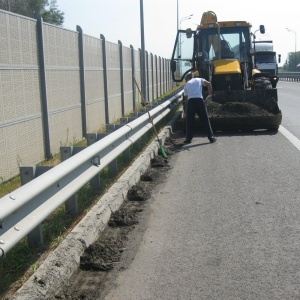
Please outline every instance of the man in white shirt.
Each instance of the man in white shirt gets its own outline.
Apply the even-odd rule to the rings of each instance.
[[[186,113],[187,122],[186,123],[186,138],[184,143],[188,144],[192,141],[194,133],[194,128],[195,114],[197,114],[204,126],[207,132],[208,140],[209,138],[210,143],[214,143],[218,140],[214,136],[210,123],[208,116],[206,107],[204,103],[203,98],[202,92],[203,86],[207,87],[209,95],[212,95],[212,88],[211,83],[203,78],[193,78],[191,73],[188,73],[185,77],[186,83],[184,89],[184,94],[185,100],[187,104]]]

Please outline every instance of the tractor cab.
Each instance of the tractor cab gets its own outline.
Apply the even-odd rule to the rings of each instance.
[[[202,17],[201,23],[194,32],[192,29],[182,30],[178,30],[171,61],[171,69],[174,82],[181,82],[186,73],[197,70],[201,76],[211,81],[212,73],[214,68],[222,66],[223,72],[229,72],[246,71],[245,78],[251,77],[251,72],[253,65],[253,59],[251,55],[251,35],[250,31],[251,27],[250,23],[243,21],[239,21],[217,22],[217,19],[213,12],[207,12],[209,18]],[[243,70],[228,70],[228,63],[231,68],[230,60],[236,60]]]

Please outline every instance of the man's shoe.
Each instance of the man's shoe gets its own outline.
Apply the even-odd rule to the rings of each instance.
[[[189,139],[185,139],[184,142],[184,144],[190,144],[191,142],[191,140]]]
[[[214,143],[218,140],[214,137],[209,139],[210,141],[210,143]]]

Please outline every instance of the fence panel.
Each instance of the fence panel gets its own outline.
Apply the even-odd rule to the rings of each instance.
[[[140,51],[138,50],[134,50],[134,61],[135,67],[134,74],[137,84],[138,84],[140,89],[141,89],[141,68]],[[140,94],[136,86],[134,87],[136,94],[135,108],[139,108],[142,101],[141,95]]]
[[[19,165],[26,164],[34,164],[44,160],[44,149],[40,87],[38,63],[38,57],[36,37],[36,20],[0,11],[0,43],[1,47],[0,56],[0,181],[11,178],[17,174],[19,169]]]
[[[120,72],[120,64],[119,49],[119,45],[117,44],[106,41],[106,51],[107,69],[108,91],[108,104],[110,119],[112,120],[116,120],[122,117],[121,102],[121,95]]]
[[[133,93],[132,86],[133,82],[132,77],[133,67],[132,56],[132,52],[131,48],[128,48],[123,46],[123,64],[124,84],[124,99],[125,115],[132,111],[133,111]]]
[[[147,56],[148,60],[147,64],[148,68],[148,101],[151,102],[154,100],[153,97],[153,71],[152,58],[152,54],[150,54]]]
[[[51,145],[51,153],[59,153],[60,146],[65,145],[69,145],[75,141],[82,140],[81,105],[79,57],[78,37],[78,33],[47,24],[44,24],[44,43],[45,55],[46,75],[47,93],[49,116],[49,121]]]
[[[59,152],[60,147],[70,145],[83,139],[87,134],[99,131],[107,122],[113,123],[125,115],[139,108],[142,99],[132,77],[133,73],[141,88],[141,51],[125,47],[121,43],[117,44],[106,41],[102,34],[97,38],[84,35],[80,27],[75,31],[45,23],[38,14],[35,19],[20,16],[0,9],[0,43],[1,47],[0,56],[0,183],[8,180],[19,174],[19,166],[28,166],[37,164]],[[147,96],[150,102],[161,96],[167,83],[167,76],[162,76],[162,70],[161,59],[147,54],[146,69]]]
[[[87,131],[90,133],[95,132],[105,125],[105,106],[104,97],[103,70],[102,47],[100,39],[84,35],[84,46],[85,76],[86,97],[87,113]]]

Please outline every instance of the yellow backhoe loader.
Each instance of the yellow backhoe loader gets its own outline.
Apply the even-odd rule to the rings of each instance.
[[[171,61],[171,66],[173,81],[181,83],[188,72],[193,72],[194,76],[203,77],[212,83],[213,91],[213,98],[207,102],[208,113],[213,130],[235,129],[242,130],[268,129],[277,130],[282,120],[282,115],[278,105],[277,89],[272,87],[268,73],[261,72],[256,69],[252,39],[255,40],[255,34],[258,30],[263,34],[265,30],[263,25],[253,33],[251,32],[252,24],[245,21],[226,21],[218,22],[216,14],[211,11],[203,13],[201,21],[196,30],[189,29],[183,30],[178,30]],[[202,92],[206,95],[206,91]]]

